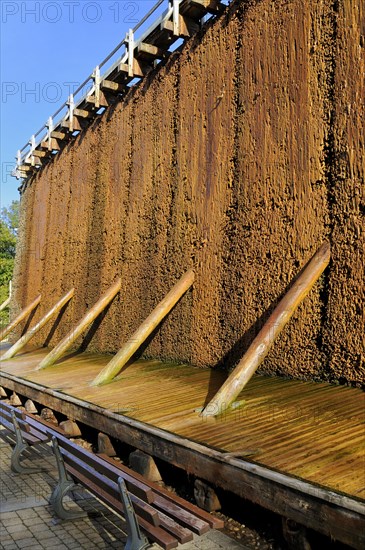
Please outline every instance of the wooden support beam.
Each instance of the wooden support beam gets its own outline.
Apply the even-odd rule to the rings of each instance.
[[[41,295],[39,295],[25,308],[20,312],[18,316],[3,329],[0,333],[0,341],[2,340],[15,328],[37,307],[41,300]]]
[[[74,116],[75,117],[79,117],[85,119],[89,119],[94,117],[92,116],[94,116],[92,112],[86,110],[80,109],[75,108],[73,112]]]
[[[50,154],[49,153],[48,151],[44,151],[40,149],[35,149],[33,152],[34,156],[40,158],[46,157]]]
[[[104,384],[111,381],[120,371],[127,362],[136,352],[147,338],[166,316],[183,295],[193,284],[195,275],[193,271],[191,270],[184,274],[176,284],[140,326],[121,349],[97,376],[93,381],[91,385],[95,386]]]
[[[35,169],[36,165],[41,165],[42,163],[41,159],[39,157],[32,155],[32,156],[24,160],[24,164],[21,166],[25,168],[28,167]]]
[[[51,134],[51,138],[53,138],[57,140],[63,140],[67,138],[68,136],[69,135],[63,132],[56,131],[52,131]]]
[[[82,131],[86,126],[85,122],[81,119],[73,117],[73,124],[71,129],[70,126],[70,121],[68,120],[64,120],[60,122],[60,126],[63,128],[67,128],[71,133],[75,131]]]
[[[9,306],[11,299],[10,295],[0,306],[0,311],[1,311],[7,307]]]
[[[23,165],[17,168],[21,178],[27,178],[33,175],[34,172],[36,172],[36,168],[33,166],[29,166]]]
[[[135,58],[133,60],[133,73],[134,74],[130,75],[130,69],[128,64],[124,63],[120,63],[117,69],[121,72],[126,73],[130,76],[137,77],[143,77],[151,71],[152,67],[148,65],[141,63]]]
[[[190,37],[194,34],[200,30],[200,25],[195,21],[186,17],[179,15],[179,36],[186,38]],[[162,24],[162,29],[168,31],[172,34],[174,34],[174,25],[173,21],[164,21]]]
[[[138,53],[145,54],[154,58],[162,59],[167,53],[166,51],[151,44],[150,44],[143,42],[138,45],[137,50]]]
[[[202,412],[201,417],[216,416],[224,412],[236,398],[251,378],[268,353],[277,337],[290,319],[297,308],[312,288],[329,263],[330,259],[330,243],[325,243],[319,249],[293,285],[275,309],[248,349],[244,356],[219,390]]]
[[[97,302],[84,316],[80,321],[76,327],[72,329],[46,357],[40,363],[36,369],[39,370],[46,368],[54,364],[73,344],[77,339],[90,325],[112,300],[120,290],[121,286],[121,279],[118,279]]]
[[[99,96],[98,99],[95,95],[91,95],[86,98],[87,102],[93,105],[97,108],[105,107],[105,108],[109,106],[110,103],[103,92],[99,92]]]
[[[41,147],[48,150],[50,152],[54,150],[54,151],[58,151],[62,148],[61,147],[58,140],[51,138],[51,140],[49,141],[42,141],[41,143]]]
[[[101,81],[100,86],[103,89],[109,90],[115,92],[121,92],[125,90],[125,86],[116,82],[109,80],[105,80],[105,79]]]
[[[189,6],[195,6],[204,8],[205,11],[209,13],[214,14],[220,13],[224,10],[225,6],[220,0],[189,0]]]
[[[42,318],[40,321],[25,334],[10,348],[6,352],[2,357],[2,360],[9,359],[21,350],[41,328],[43,328],[54,315],[59,312],[62,308],[74,295],[74,289],[72,289],[58,301]]]

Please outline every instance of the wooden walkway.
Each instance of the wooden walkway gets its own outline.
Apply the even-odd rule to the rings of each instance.
[[[199,412],[222,384],[225,376],[222,372],[154,361],[141,360],[125,367],[119,378],[112,383],[101,387],[90,387],[90,383],[110,358],[90,354],[70,355],[54,366],[40,371],[34,370],[46,354],[46,350],[40,349],[19,355],[15,358],[2,362],[2,371],[45,388],[49,388],[104,409],[156,427],[211,448],[227,453],[227,457],[243,458],[358,499],[365,499],[365,394],[360,389],[256,375],[239,395],[240,407],[216,418],[200,418]]]

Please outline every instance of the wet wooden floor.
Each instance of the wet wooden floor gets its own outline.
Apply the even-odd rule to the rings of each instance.
[[[85,354],[67,357],[54,366],[41,371],[34,370],[46,354],[46,350],[42,349],[21,354],[1,364],[2,371],[48,388],[60,391],[82,400],[171,432],[188,439],[252,461],[360,499],[365,499],[365,393],[358,389],[319,383],[267,377],[256,375],[239,395],[240,406],[218,418],[201,419],[198,412],[210,400],[225,378],[223,373],[211,370],[144,360],[128,365],[117,380],[103,387],[90,387],[91,382],[99,371],[106,365],[110,357]]]

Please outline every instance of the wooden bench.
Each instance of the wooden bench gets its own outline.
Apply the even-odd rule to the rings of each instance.
[[[11,457],[11,468],[14,473],[29,473],[38,472],[43,469],[36,467],[28,467],[23,465],[21,461],[22,456],[26,455],[29,448],[43,443],[47,443],[55,433],[63,434],[64,432],[59,428],[43,420],[3,402],[0,400],[0,424],[6,429],[6,435],[11,434],[15,445]]]
[[[32,415],[0,402],[0,424],[16,435],[16,446],[12,455],[12,470],[21,473],[40,470],[24,467],[20,462],[20,454],[31,446],[51,440],[57,464],[59,478],[50,500],[56,514],[62,519],[70,519],[85,516],[85,512],[72,510],[65,508],[63,500],[67,493],[80,484],[125,520],[127,525],[128,538],[126,548],[133,550],[141,550],[147,548],[150,541],[157,542],[164,550],[169,550],[192,540],[195,533],[201,535],[213,528],[223,528],[223,521],[211,515],[203,510],[152,482],[147,480],[137,473],[104,455],[97,455],[70,441],[59,428]]]
[[[59,482],[53,493],[51,501],[57,515],[62,518],[75,517],[73,512],[65,509],[62,502],[65,495],[78,483],[82,485],[126,520],[128,533],[131,544],[130,548],[140,549],[148,547],[148,541],[141,532],[141,529],[150,541],[157,542],[164,550],[169,550],[192,540],[194,533],[200,535],[213,528],[223,528],[223,522],[206,512],[149,481],[130,469],[103,455],[95,455],[60,435],[56,435],[52,438],[59,474]]]

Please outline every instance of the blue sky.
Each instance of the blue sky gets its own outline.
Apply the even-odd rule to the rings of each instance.
[[[0,201],[1,207],[9,205],[12,200],[19,198],[18,191],[19,181],[9,175],[15,163],[16,152],[26,144],[32,134],[38,131],[47,120],[67,98],[73,87],[77,87],[125,36],[129,28],[133,28],[136,24],[154,4],[157,0],[47,0],[33,1],[4,0],[0,3],[1,13],[1,186]]]

